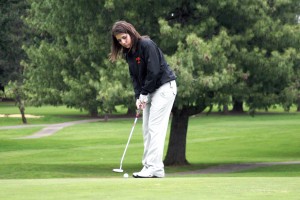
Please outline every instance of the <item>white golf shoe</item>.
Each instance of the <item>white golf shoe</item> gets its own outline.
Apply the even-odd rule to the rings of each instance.
[[[161,178],[165,177],[165,174],[163,170],[157,171],[153,171],[150,169],[148,169],[144,167],[140,172],[134,172],[133,175],[134,178]]]
[[[145,165],[140,172],[135,172],[133,173],[133,177],[137,177],[139,173],[147,171],[147,167]]]

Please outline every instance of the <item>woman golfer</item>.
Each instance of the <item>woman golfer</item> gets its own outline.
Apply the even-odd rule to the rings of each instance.
[[[110,59],[113,62],[123,55],[129,66],[129,71],[132,81],[136,99],[136,107],[143,110],[143,128],[144,150],[142,161],[143,167],[141,171],[133,173],[133,177],[138,178],[145,178],[164,177],[165,175],[163,160],[164,145],[168,124],[170,114],[177,92],[177,87],[175,81],[176,77],[174,73],[170,68],[165,59],[162,52],[154,42],[147,36],[141,36],[136,30],[133,25],[125,21],[117,21],[112,28],[112,41]]]

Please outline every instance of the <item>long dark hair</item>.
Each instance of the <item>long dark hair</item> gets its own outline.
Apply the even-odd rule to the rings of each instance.
[[[125,21],[118,21],[114,23],[114,24],[111,31],[112,42],[111,47],[111,52],[109,56],[110,61],[115,62],[120,56],[124,51],[126,51],[124,47],[118,42],[115,36],[118,34],[123,33],[129,34],[131,38],[132,44],[132,48],[134,49],[139,39],[143,38],[142,37],[136,30],[133,25]]]

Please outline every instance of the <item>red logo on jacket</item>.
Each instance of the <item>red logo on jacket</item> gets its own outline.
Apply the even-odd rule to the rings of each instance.
[[[136,61],[138,65],[139,64],[141,63],[141,58],[140,57],[136,57]]]

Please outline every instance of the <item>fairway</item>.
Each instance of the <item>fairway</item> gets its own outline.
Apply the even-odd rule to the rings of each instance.
[[[21,200],[21,199],[32,200],[50,200],[54,199],[59,200],[69,199],[78,200],[92,199],[111,200],[122,200],[139,199],[143,200],[168,199],[180,200],[185,199],[211,199],[234,200],[251,200],[255,199],[264,200],[283,199],[294,200],[299,199],[299,192],[300,178],[207,178],[176,178],[154,179],[139,179],[129,178],[125,179],[119,178],[61,179],[48,179],[8,180],[0,180],[0,199]]]

